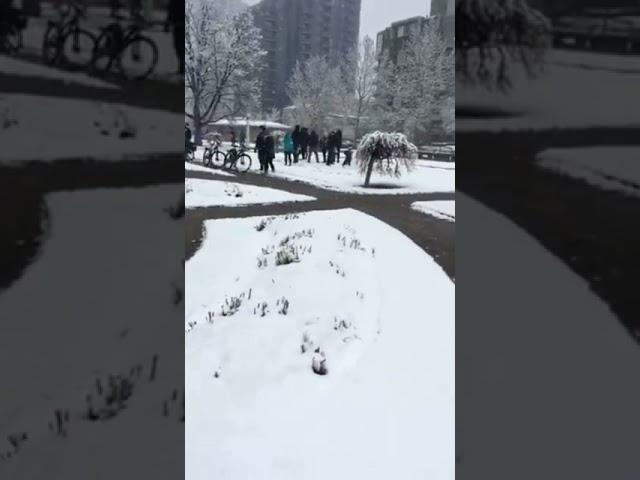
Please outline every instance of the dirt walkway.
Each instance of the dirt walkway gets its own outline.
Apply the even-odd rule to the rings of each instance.
[[[640,275],[640,231],[635,220],[640,210],[640,199],[619,192],[603,190],[580,181],[535,166],[535,157],[541,150],[552,147],[581,147],[611,145],[639,145],[640,129],[602,129],[490,134],[486,133],[458,133],[458,163],[462,163],[456,178],[456,188],[492,209],[503,214],[524,229],[577,274],[587,281],[593,291],[607,303],[631,333],[640,338],[640,303],[637,299],[637,280]],[[477,161],[484,153],[491,159],[487,162]]]
[[[313,211],[352,208],[377,218],[402,232],[435,259],[451,279],[455,279],[455,223],[437,219],[411,209],[410,204],[417,201],[438,200],[455,200],[455,193],[411,194],[391,194],[369,195],[338,192],[323,189],[302,182],[286,180],[278,177],[249,173],[232,178],[205,172],[185,171],[185,178],[213,179],[282,190],[287,192],[315,197],[316,201],[240,207],[212,207],[191,209],[186,212],[186,247],[187,259],[191,257],[201,245],[203,230],[203,222],[208,219],[253,217]]]

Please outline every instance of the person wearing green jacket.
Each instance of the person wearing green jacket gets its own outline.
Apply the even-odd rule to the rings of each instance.
[[[284,138],[284,145],[285,165],[292,165],[292,162],[294,150],[294,146],[292,134],[291,132],[287,132]]]

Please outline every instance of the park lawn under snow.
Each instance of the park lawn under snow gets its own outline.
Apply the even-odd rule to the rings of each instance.
[[[454,475],[454,394],[455,286],[433,259],[398,231],[373,218],[352,209],[263,218],[207,220],[202,248],[186,263],[186,325],[186,479],[201,480],[214,478],[247,479],[451,479]],[[326,354],[328,376],[315,375],[310,366],[317,346]],[[276,256],[297,256],[292,264],[276,265]],[[229,246],[243,255],[229,255]]]
[[[234,177],[234,174],[224,170],[220,169],[214,169],[203,166],[199,164],[195,164],[191,163],[185,161],[185,171],[201,172],[224,176]]]
[[[477,316],[466,314],[456,320],[456,350],[463,353],[456,357],[456,372],[463,380],[456,392],[456,433],[459,461],[455,472],[462,478],[509,478],[523,480],[538,480],[542,478],[572,478],[590,480],[633,478],[640,470],[640,459],[636,446],[640,444],[640,417],[637,413],[640,402],[640,384],[637,380],[640,349],[607,305],[591,291],[588,284],[511,221],[464,195],[458,195],[457,201],[466,213],[465,223],[473,232],[473,248],[482,254],[470,255],[465,282],[472,286],[464,299],[466,312],[478,312]]]
[[[510,67],[512,71],[513,87],[505,93],[499,90],[489,91],[479,86],[472,87],[458,83],[456,90],[456,109],[471,108],[503,111],[507,116],[492,118],[460,118],[456,120],[456,131],[485,131],[489,132],[562,128],[618,127],[622,126],[635,127],[640,126],[640,98],[628,94],[635,91],[640,80],[640,71],[621,72],[600,68],[589,69],[582,66],[558,64],[565,55],[572,61],[574,52],[552,51],[544,71],[537,78],[528,78],[522,67],[514,64]],[[604,62],[600,57],[592,62],[596,67]],[[612,64],[619,56],[614,55],[610,58]],[[588,65],[588,57],[583,57],[584,63]]]
[[[104,480],[131,477],[132,472],[143,471],[153,478],[170,480],[183,476],[183,466],[153,452],[182,448],[183,425],[181,421],[182,377],[183,350],[176,348],[175,338],[182,330],[174,320],[183,313],[184,304],[174,304],[174,285],[181,286],[183,281],[182,254],[176,247],[184,240],[183,222],[171,219],[165,210],[181,199],[182,185],[133,189],[109,189],[48,194],[45,198],[48,211],[47,230],[39,255],[18,280],[0,294],[0,337],[4,341],[0,353],[0,376],[11,388],[4,388],[0,400],[0,477],[4,479],[77,478]],[[122,410],[110,419],[90,422],[83,418],[87,410],[86,395],[91,394],[95,412],[105,406],[105,397],[96,393],[96,379],[100,378],[106,391],[108,375],[123,375],[133,380],[133,389]],[[64,439],[49,431],[48,422],[55,422],[54,409],[69,409],[68,434]],[[12,458],[3,459],[3,454],[12,449],[6,437],[15,432],[27,432],[28,440]],[[155,380],[149,381],[153,356],[160,353]],[[130,374],[130,369],[138,364],[142,367],[140,376]],[[174,387],[179,393],[177,401],[171,400]],[[165,401],[168,408],[168,417],[162,415]],[[135,446],[144,442],[149,448],[140,449]],[[170,252],[175,252],[175,263],[171,262]]]
[[[450,221],[455,221],[455,201],[426,201],[422,202],[415,202],[412,204],[412,208],[434,217]]]
[[[255,204],[280,203],[306,201],[316,200],[314,197],[296,194],[274,189],[213,180],[194,179],[186,178],[185,183],[185,208],[191,208],[215,206],[243,206]]]
[[[18,94],[0,94],[0,120],[3,127],[0,131],[0,163],[19,163],[23,161],[52,161],[63,159],[119,160],[136,158],[144,155],[183,152],[183,133],[175,128],[182,123],[182,117],[177,114],[116,104],[108,104],[92,101]],[[60,112],[65,112],[64,118],[60,118]],[[126,138],[127,133],[134,135]]]
[[[564,148],[555,148],[542,151],[537,158],[539,166],[575,178],[582,179],[588,183],[606,190],[616,190],[640,197],[640,147],[632,147],[622,146],[608,147]]]
[[[0,65],[2,65],[1,75],[14,75],[40,78],[49,80],[60,81],[70,84],[107,89],[118,89],[116,85],[94,78],[82,73],[66,71],[35,63],[17,59],[9,56],[0,54]]]
[[[311,184],[318,187],[343,192],[362,194],[403,194],[420,193],[451,192],[455,190],[455,164],[443,162],[434,162],[418,161],[414,170],[408,173],[403,169],[401,177],[397,178],[377,175],[374,171],[371,180],[371,188],[364,188],[364,175],[359,172],[355,159],[351,160],[353,165],[344,167],[340,165],[327,166],[323,163],[316,163],[314,158],[310,163],[305,160],[291,166],[285,166],[283,154],[276,155],[276,171],[274,175],[287,179],[299,181]],[[341,161],[345,158],[341,154]]]

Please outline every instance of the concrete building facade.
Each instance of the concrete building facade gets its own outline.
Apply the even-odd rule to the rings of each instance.
[[[266,64],[262,75],[263,87],[263,109],[268,110],[274,108],[281,109],[291,103],[285,91],[296,63],[314,56],[326,56],[333,65],[340,62],[348,52],[357,46],[359,35],[361,0],[263,0],[252,8],[256,24],[263,34],[263,48],[267,51]]]

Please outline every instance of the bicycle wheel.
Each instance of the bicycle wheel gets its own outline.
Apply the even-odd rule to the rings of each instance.
[[[240,172],[244,173],[248,171],[251,167],[251,165],[252,161],[250,156],[246,154],[241,154],[237,159],[235,163],[235,168]]]
[[[119,55],[119,60],[118,62],[120,71],[124,78],[130,80],[142,80],[148,77],[154,70],[157,64],[158,58],[158,49],[154,42],[145,36],[137,35],[127,40]]]
[[[55,24],[49,22],[43,38],[42,51],[43,64],[52,65],[58,60],[60,45],[60,28]]]
[[[226,156],[223,152],[217,151],[213,154],[211,161],[212,160],[213,167],[214,166],[219,168],[224,166],[226,161]]]
[[[90,32],[80,29],[71,29],[65,37],[63,41],[62,47],[65,63],[70,66],[80,68],[85,68],[91,65],[96,41],[95,36]]]
[[[110,69],[113,63],[114,58],[113,53],[115,46],[115,40],[113,32],[109,27],[106,27],[97,38],[94,47],[91,63],[91,67],[94,72],[106,74]]]

